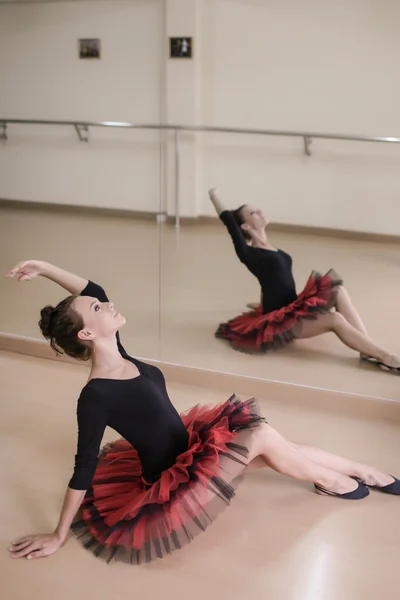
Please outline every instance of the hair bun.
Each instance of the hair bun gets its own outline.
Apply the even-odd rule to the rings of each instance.
[[[54,321],[53,317],[54,317],[55,308],[50,305],[46,305],[41,311],[41,317],[39,322],[39,326],[44,337],[47,338],[51,338],[53,334],[52,331],[53,331]]]

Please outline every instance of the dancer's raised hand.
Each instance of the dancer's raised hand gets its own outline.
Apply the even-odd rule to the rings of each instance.
[[[19,263],[9,270],[5,277],[11,279],[16,278],[20,282],[25,281],[29,281],[34,278],[43,274],[44,272],[45,263],[43,261],[35,260],[27,260]]]

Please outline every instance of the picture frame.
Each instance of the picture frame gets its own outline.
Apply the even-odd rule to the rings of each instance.
[[[183,37],[169,37],[169,57],[172,59],[193,59],[193,38],[188,36]]]
[[[78,47],[79,59],[101,59],[101,40],[98,38],[82,38],[78,40]]]

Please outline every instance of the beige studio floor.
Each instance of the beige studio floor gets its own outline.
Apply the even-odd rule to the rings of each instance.
[[[53,558],[32,563],[10,560],[5,549],[11,539],[26,533],[49,530],[54,525],[73,462],[76,441],[75,402],[88,372],[82,367],[0,352],[0,379],[1,391],[0,438],[7,453],[2,462],[0,503],[2,508],[0,569],[2,596],[8,600],[83,600],[89,596],[102,600],[136,597],[234,600],[269,598],[276,600],[369,600],[383,594],[388,600],[399,598],[400,499],[375,493],[358,504],[316,496],[310,486],[290,481],[267,470],[249,474],[232,505],[212,527],[183,551],[149,566],[106,565],[82,549],[74,539]],[[6,208],[0,209],[0,270],[4,272],[14,261],[29,257],[46,259],[101,282],[129,320],[122,337],[131,354],[172,362],[394,399],[399,400],[399,379],[363,365],[329,336],[300,344],[274,356],[258,357],[240,355],[212,337],[216,323],[241,311],[247,301],[257,299],[257,285],[235,259],[223,229],[212,225],[184,227],[178,238],[173,227],[163,225],[160,247],[159,231],[154,223],[126,218]],[[332,264],[343,274],[373,336],[396,350],[399,254],[396,246],[345,242],[297,235],[276,235],[273,240],[295,255],[296,276],[303,282],[312,268],[328,269]],[[286,401],[261,400],[266,418],[286,436],[377,465],[393,473],[399,473],[400,424],[346,415],[317,408],[307,408],[291,401],[289,388]],[[37,320],[40,307],[63,297],[63,292],[45,280],[19,285],[1,279],[0,331],[38,338]],[[183,410],[198,402],[212,403],[224,400],[233,390],[217,391],[169,382],[170,395],[177,408]],[[114,438],[113,432],[107,431],[106,439]]]
[[[4,456],[1,465],[1,478],[0,571],[3,600],[84,600],[88,598],[99,600],[138,598],[182,600],[186,599],[253,600],[264,598],[279,600],[371,600],[379,597],[397,600],[399,587],[400,499],[377,493],[360,502],[347,502],[314,494],[310,485],[294,482],[267,470],[250,473],[242,484],[232,505],[206,533],[200,535],[191,545],[167,558],[147,566],[135,567],[122,564],[107,565],[87,552],[74,540],[51,558],[31,562],[9,560],[6,549],[10,540],[21,535],[50,530],[56,522],[63,494],[72,469],[76,439],[75,402],[88,371],[83,367],[0,352],[0,382],[2,393],[0,432]],[[400,425],[301,408],[269,399],[260,401],[269,422],[289,438],[314,444],[356,459],[374,463],[391,472],[399,473]],[[171,398],[180,411],[198,402],[214,403],[226,399],[226,393],[171,383],[169,387]],[[106,440],[115,436],[107,431]]]
[[[378,397],[400,400],[399,379],[367,364],[360,364],[355,354],[344,347],[331,335],[296,343],[279,353],[266,356],[251,356],[233,351],[228,345],[213,336],[217,324],[244,311],[246,302],[257,300],[259,293],[256,281],[238,261],[222,225],[185,225],[178,235],[173,226],[164,224],[160,229],[154,222],[126,218],[46,210],[5,208],[0,209],[0,271],[5,272],[10,265],[23,258],[38,258],[51,261],[102,283],[128,321],[122,333],[125,344],[137,356],[159,359],[169,362]],[[395,352],[400,352],[398,309],[400,294],[400,246],[289,234],[273,234],[272,241],[294,255],[294,267],[299,291],[313,268],[323,271],[334,266],[341,274],[375,341]],[[44,304],[57,302],[65,294],[51,283],[43,280],[21,286],[0,278],[1,311],[0,316],[0,331],[33,337],[40,337],[37,326],[39,310]]]

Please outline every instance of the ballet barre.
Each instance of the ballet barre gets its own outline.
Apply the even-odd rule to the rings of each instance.
[[[305,156],[311,156],[313,139],[357,142],[382,143],[396,144],[400,143],[400,137],[384,136],[349,135],[286,130],[260,129],[191,125],[163,124],[155,124],[113,121],[77,121],[22,119],[16,119],[0,118],[0,140],[7,141],[8,137],[8,125],[22,125],[64,126],[74,128],[80,142],[89,143],[89,129],[93,127],[165,131],[174,133],[174,174],[175,196],[175,225],[178,230],[180,226],[180,148],[181,134],[185,132],[190,133],[200,132],[205,133],[240,134],[260,136],[293,138],[302,139]]]

